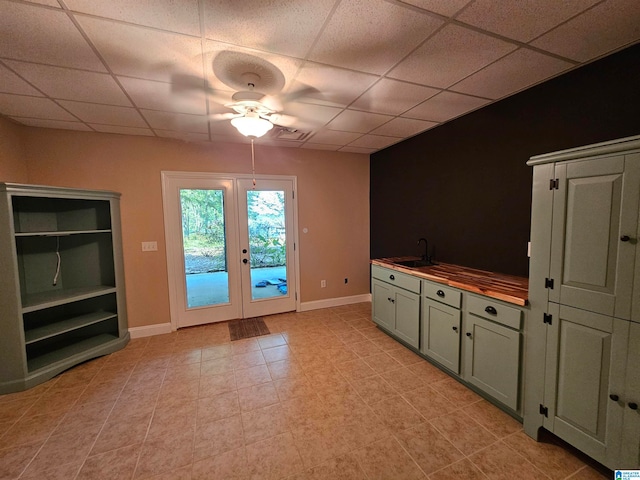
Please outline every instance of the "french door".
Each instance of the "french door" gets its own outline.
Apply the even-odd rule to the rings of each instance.
[[[257,177],[255,187],[251,178],[241,175],[220,175],[199,173],[163,172],[163,192],[172,328],[178,328],[238,318],[247,318],[295,310],[297,305],[297,277],[296,273],[294,177]]]

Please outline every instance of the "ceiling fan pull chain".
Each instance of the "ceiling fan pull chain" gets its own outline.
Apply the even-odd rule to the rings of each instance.
[[[256,186],[255,171],[255,163],[254,144],[254,140],[255,139],[251,138],[251,143],[252,163],[252,171],[253,181],[252,179],[253,185],[253,186],[254,191]]]

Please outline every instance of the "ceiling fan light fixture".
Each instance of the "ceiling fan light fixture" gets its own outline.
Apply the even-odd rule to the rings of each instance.
[[[273,128],[273,123],[254,114],[248,113],[247,115],[240,117],[233,118],[230,123],[243,135],[247,137],[259,138],[266,134],[270,130]]]

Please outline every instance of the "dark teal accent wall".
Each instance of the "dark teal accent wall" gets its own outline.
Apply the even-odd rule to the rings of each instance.
[[[402,255],[420,255],[424,248],[416,245],[418,238],[426,237],[437,261],[523,276],[528,276],[527,243],[529,239],[532,171],[525,163],[533,155],[640,134],[640,45],[636,45],[476,111],[371,155],[370,221],[371,225],[371,258]]]

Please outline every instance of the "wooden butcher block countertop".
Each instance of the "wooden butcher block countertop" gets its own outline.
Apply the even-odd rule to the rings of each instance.
[[[528,278],[480,270],[451,264],[439,263],[437,265],[414,268],[405,267],[394,263],[400,261],[417,260],[417,257],[391,257],[370,260],[372,264],[381,266],[453,287],[494,298],[521,306],[528,305]]]

